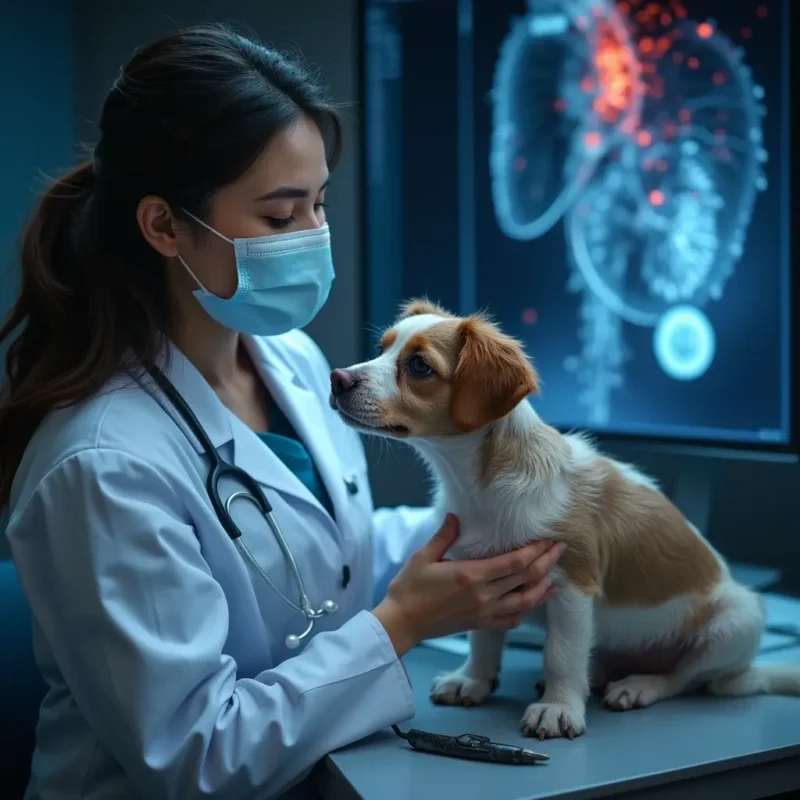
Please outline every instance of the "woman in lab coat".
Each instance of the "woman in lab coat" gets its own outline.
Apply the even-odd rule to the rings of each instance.
[[[429,511],[406,508],[373,510],[361,440],[328,409],[329,368],[319,349],[301,332],[326,300],[333,276],[323,198],[339,149],[340,123],[315,78],[297,62],[215,25],[179,31],[140,50],[122,71],[105,101],[94,158],[57,182],[45,193],[23,237],[21,294],[0,334],[10,345],[0,415],[0,505],[10,505],[7,539],[34,617],[37,660],[50,690],[42,704],[28,798],[258,798],[311,789],[298,784],[324,754],[414,715],[412,693],[399,658],[423,639],[481,626],[508,628],[548,596],[546,574],[557,554],[538,545],[485,561],[451,562],[442,559],[457,535],[457,521],[433,520]],[[312,607],[325,610],[308,638],[293,572],[263,514],[248,502],[230,506],[253,564],[225,529],[207,491],[210,453],[153,378],[155,365],[183,397],[219,455],[254,478],[263,490],[297,565]],[[221,481],[221,500],[244,487]]]

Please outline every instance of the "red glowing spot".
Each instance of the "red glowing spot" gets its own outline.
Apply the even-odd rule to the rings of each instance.
[[[672,18],[669,13],[663,12],[660,18],[661,25],[666,27],[672,22]]]
[[[675,12],[676,16],[682,19],[686,18],[687,14],[687,13],[686,9],[682,6],[678,6],[675,10]]]
[[[522,316],[522,320],[523,324],[527,325],[531,325],[535,324],[538,320],[538,314],[535,308],[528,308],[523,311]]]
[[[742,38],[748,40],[752,38],[753,32],[751,28],[747,27],[742,27],[740,33]]]
[[[660,206],[664,204],[665,198],[663,193],[659,190],[653,190],[649,193],[649,197],[650,203],[654,206]]]
[[[714,84],[718,86],[722,85],[727,82],[727,76],[722,71],[716,71],[712,76],[712,80]]]
[[[566,109],[567,104],[565,98],[559,98],[554,101],[553,107],[555,111],[562,112]]]
[[[763,19],[768,16],[768,10],[766,6],[762,5],[756,8],[756,14],[759,18]]]
[[[683,123],[688,124],[691,120],[692,113],[691,115],[691,109],[681,108],[678,113],[679,120]]]
[[[666,36],[661,36],[657,41],[657,48],[663,53],[670,49],[672,43],[670,38]]]
[[[690,69],[697,69],[699,65],[699,60],[695,57],[690,57],[687,61],[687,63]]]
[[[527,166],[527,159],[522,156],[517,156],[514,160],[513,165],[514,171],[521,172],[525,170]]]
[[[618,9],[621,14],[626,15],[630,12],[630,5],[626,2],[619,2]]]
[[[644,53],[648,53],[652,51],[654,46],[653,38],[649,37],[643,37],[639,43],[639,48],[640,52]]]
[[[638,62],[631,50],[620,42],[619,38],[609,23],[602,21],[598,23],[598,40],[594,53],[594,65],[597,73],[598,101],[594,108],[605,123],[612,124],[618,123],[620,119],[632,106],[637,95],[641,93]]]
[[[601,135],[597,132],[588,132],[584,134],[584,142],[586,146],[593,149],[599,147],[601,140]]]
[[[636,136],[636,140],[639,145],[643,147],[649,146],[652,142],[652,136],[649,131],[644,130],[640,130]]]
[[[711,24],[706,22],[700,23],[697,27],[697,33],[700,38],[705,39],[709,38],[714,34],[714,30]]]

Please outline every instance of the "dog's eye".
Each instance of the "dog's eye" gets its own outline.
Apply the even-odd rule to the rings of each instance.
[[[409,361],[407,367],[410,374],[415,377],[428,377],[434,374],[434,371],[430,365],[426,362],[424,358],[418,355],[414,355]]]

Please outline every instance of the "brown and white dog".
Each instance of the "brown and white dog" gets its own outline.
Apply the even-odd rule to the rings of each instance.
[[[562,435],[542,421],[525,397],[538,391],[538,376],[519,344],[480,315],[460,319],[425,300],[407,303],[397,323],[382,336],[381,352],[375,359],[332,373],[331,405],[347,423],[364,432],[406,440],[422,457],[435,477],[437,510],[454,513],[461,522],[455,557],[482,557],[514,549],[539,538],[560,541],[568,546],[551,578],[562,590],[531,617],[548,631],[544,650],[545,686],[541,700],[528,706],[521,721],[524,733],[542,738],[581,735],[585,730],[585,708],[591,687],[603,691],[606,706],[618,710],[641,708],[701,686],[721,695],[764,693],[800,695],[800,666],[753,666],[764,626],[763,603],[756,594],[734,582],[722,558],[644,474],[600,454],[583,435]],[[483,703],[497,684],[504,638],[502,631],[482,630],[470,632],[470,655],[459,671],[436,678],[430,694],[435,702],[470,705]]]

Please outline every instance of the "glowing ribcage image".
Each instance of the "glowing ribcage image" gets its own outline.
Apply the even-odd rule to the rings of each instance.
[[[517,20],[502,47],[496,69],[490,161],[494,203],[499,226],[511,239],[530,240],[543,234],[559,221],[587,184],[608,143],[620,128],[631,128],[637,119],[642,98],[634,92],[638,67],[626,29],[618,16],[605,18],[592,25],[580,2],[536,0],[534,14]],[[608,39],[625,42],[614,57],[615,80],[600,83],[608,68],[601,58],[599,66],[593,59],[596,52],[603,50]],[[590,120],[591,134],[585,128]]]
[[[680,1],[617,4],[592,0],[529,0],[529,14],[513,24],[497,62],[493,95],[494,124],[490,162],[496,217],[505,235],[522,241],[538,237],[563,218],[573,275],[569,287],[583,293],[580,354],[566,363],[586,387],[582,398],[596,423],[608,422],[611,390],[623,384],[621,366],[626,357],[622,325],[612,324],[610,314],[627,323],[654,328],[653,347],[658,365],[676,381],[699,378],[713,362],[714,335],[703,309],[710,300],[719,300],[741,254],[757,192],[766,188],[761,166],[768,156],[762,145],[763,90],[755,84],[738,48],[711,21],[692,22]]]

